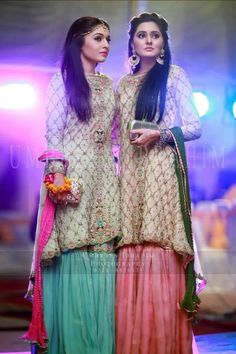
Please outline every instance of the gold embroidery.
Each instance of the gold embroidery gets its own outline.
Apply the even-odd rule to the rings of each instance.
[[[62,98],[64,94],[64,87],[61,74],[57,73],[51,84],[52,88],[49,99],[52,113],[48,119],[48,126],[47,139],[51,144],[52,149],[59,144],[63,146],[63,151],[69,162],[67,176],[73,179],[78,179],[83,187],[83,194],[79,207],[74,207],[69,204],[65,207],[58,206],[52,233],[44,251],[43,258],[46,259],[60,255],[60,252],[89,245],[101,244],[110,241],[120,234],[120,201],[118,183],[111,151],[111,126],[116,107],[112,81],[106,75],[88,75],[87,79],[91,89],[91,104],[93,114],[88,123],[79,122],[74,112],[68,110],[66,103]]]

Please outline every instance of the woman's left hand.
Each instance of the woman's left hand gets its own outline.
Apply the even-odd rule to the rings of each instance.
[[[68,192],[63,192],[55,193],[49,192],[49,196],[54,203],[57,204],[66,205],[67,203],[67,198]],[[63,186],[65,182],[64,180],[65,176],[64,174],[59,173],[55,173],[54,176],[54,181],[53,183],[57,186]]]
[[[159,142],[160,136],[160,132],[159,130],[145,129],[137,129],[129,131],[132,134],[139,134],[139,137],[134,140],[131,140],[130,142],[131,144],[139,146],[143,148],[147,148],[151,145],[155,143]]]

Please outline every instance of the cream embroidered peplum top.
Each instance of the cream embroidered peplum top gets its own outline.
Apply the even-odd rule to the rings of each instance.
[[[91,96],[92,116],[88,123],[79,121],[75,113],[67,103],[64,84],[61,73],[57,72],[53,77],[49,85],[48,94],[46,130],[46,138],[49,150],[52,149],[62,151],[69,162],[67,173],[62,161],[49,161],[46,167],[46,173],[65,172],[69,178],[78,179],[82,186],[83,192],[80,204],[76,205],[68,204],[64,206],[57,205],[55,220],[52,233],[43,253],[43,260],[59,255],[61,251],[78,248],[83,246],[101,244],[114,239],[119,235],[120,219],[118,178],[116,172],[112,151],[111,133],[115,115],[116,105],[112,80],[105,75],[95,74],[86,76],[91,89]]]
[[[177,178],[175,173],[174,160],[174,153],[169,143],[172,137],[169,133],[168,129],[174,126],[181,126],[185,141],[196,139],[200,137],[201,133],[199,118],[193,103],[191,86],[183,69],[173,64],[170,69],[167,85],[167,92],[165,110],[162,121],[158,124],[160,129],[165,131],[165,145],[156,144],[147,150],[130,144],[127,126],[129,122],[135,118],[135,106],[138,92],[146,74],[127,75],[120,80],[117,91],[120,112],[121,128],[120,170],[121,194],[121,232],[122,238],[119,242],[119,246],[130,244],[141,244],[145,242],[157,243],[160,247],[173,249],[177,252],[183,254],[193,254],[187,241],[180,206],[180,201]]]

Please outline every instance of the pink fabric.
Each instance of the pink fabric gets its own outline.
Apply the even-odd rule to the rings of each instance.
[[[184,295],[185,291],[185,274],[183,264],[183,257],[172,250],[165,250],[153,244],[146,244],[142,245],[130,245],[122,247],[118,253],[118,264],[116,298],[116,354],[192,354],[192,333],[191,322],[188,321],[186,312],[179,310],[177,305]]]
[[[48,240],[52,230],[55,212],[55,205],[47,195],[45,202],[42,212],[39,235],[37,254],[36,262],[35,267],[35,278],[34,289],[33,302],[32,319],[29,328],[28,333],[24,334],[22,338],[39,344],[42,348],[46,346],[45,340],[47,336],[46,331],[43,315],[43,307],[42,284],[41,257],[45,246]]]
[[[65,158],[63,153],[59,151],[55,150],[48,150],[46,151],[40,156],[38,158],[39,161],[44,162],[48,159],[59,159],[64,160]]]
[[[193,337],[192,344],[193,354],[199,354],[199,353],[196,342],[194,336]]]
[[[34,285],[30,279],[28,290],[26,297],[31,297],[31,291],[33,286],[33,300],[32,319],[30,324],[29,329],[21,338],[37,343],[42,347],[46,347],[45,339],[47,338],[46,330],[43,315],[43,306],[42,283],[41,260],[42,255],[45,245],[46,245],[51,233],[53,225],[55,213],[55,205],[48,196],[46,190],[45,201],[43,204],[41,216],[38,220],[39,228],[39,233],[37,232],[35,243],[34,257],[32,262],[31,273],[35,273]],[[68,162],[65,158],[64,154],[57,150],[46,150],[38,159],[40,162],[45,162],[49,159],[58,159],[62,160],[66,168],[68,167]]]

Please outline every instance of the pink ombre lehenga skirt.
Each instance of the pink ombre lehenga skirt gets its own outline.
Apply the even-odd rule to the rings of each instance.
[[[183,257],[172,250],[161,248],[154,244],[148,244],[141,245],[132,245],[124,246],[119,250],[118,254],[116,298],[116,354],[192,354],[192,334],[191,321],[188,321],[186,313],[178,308],[178,304],[183,298],[185,291],[185,273],[183,265]]]

